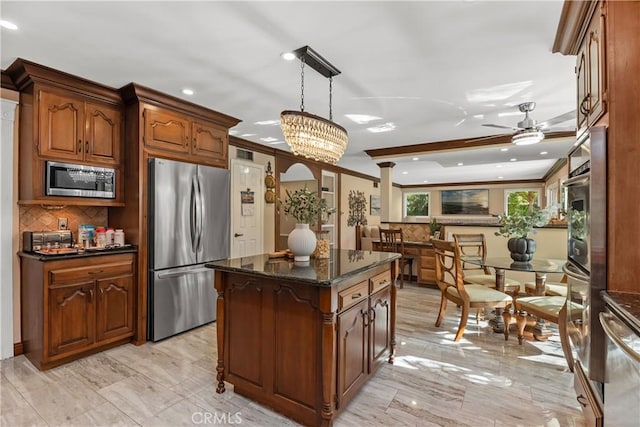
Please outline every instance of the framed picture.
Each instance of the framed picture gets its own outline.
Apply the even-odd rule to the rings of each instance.
[[[371,195],[370,198],[370,215],[380,215],[381,206],[380,203],[380,196],[378,195]]]
[[[489,189],[482,189],[480,190],[445,190],[441,191],[442,209],[442,214],[457,215],[489,215]]]

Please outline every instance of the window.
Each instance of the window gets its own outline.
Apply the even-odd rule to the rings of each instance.
[[[538,189],[516,189],[512,190],[505,190],[505,212],[508,216],[516,212],[524,213],[528,211],[530,206],[536,205],[540,207],[540,195]]]
[[[415,216],[424,217],[429,216],[430,208],[430,192],[421,192],[419,193],[404,193],[403,208],[404,206],[404,216]]]

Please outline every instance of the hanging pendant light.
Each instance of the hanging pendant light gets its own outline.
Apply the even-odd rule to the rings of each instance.
[[[332,78],[341,72],[309,47],[305,46],[292,52],[301,62],[301,111],[284,110],[281,114],[281,127],[285,140],[294,154],[330,164],[336,164],[344,153],[348,142],[347,130],[332,121]],[[329,79],[329,120],[304,111],[304,71],[305,63]]]

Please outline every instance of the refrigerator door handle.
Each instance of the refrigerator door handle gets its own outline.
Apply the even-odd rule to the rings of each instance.
[[[198,200],[196,184],[195,177],[193,177],[191,183],[190,206],[190,227],[191,247],[192,251],[196,253],[197,247],[196,245],[197,241],[197,209]]]
[[[196,175],[195,179],[196,191],[196,197],[198,210],[197,211],[196,234],[197,238],[196,247],[196,252],[200,252],[202,248],[203,222],[205,213],[203,203],[202,188],[199,176]]]

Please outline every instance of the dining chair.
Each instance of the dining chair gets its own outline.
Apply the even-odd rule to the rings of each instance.
[[[412,257],[405,256],[404,243],[402,229],[380,229],[380,245],[381,251],[388,252],[401,253],[399,273],[400,271],[400,288],[403,288],[404,274],[404,270],[405,266],[409,265],[409,278],[412,275],[413,259]]]
[[[512,302],[512,297],[504,293],[479,284],[466,284],[463,278],[461,259],[458,247],[454,242],[432,239],[436,261],[436,281],[441,292],[441,301],[439,313],[435,324],[436,328],[440,326],[446,311],[447,301],[451,301],[462,308],[458,330],[453,341],[459,341],[464,333],[470,310],[474,307],[478,309],[487,307],[502,308],[510,306]]]
[[[518,335],[518,341],[521,346],[524,339],[524,332],[526,325],[528,316],[534,316],[557,324],[559,333],[562,351],[569,368],[573,373],[574,361],[568,338],[567,321],[569,305],[571,310],[572,316],[580,317],[583,310],[580,304],[567,301],[566,296],[538,296],[518,297],[513,303],[517,325]],[[513,315],[506,309],[503,315],[505,325],[504,332],[505,340],[509,339],[509,324]]]
[[[464,257],[485,259],[487,251],[486,242],[484,234],[480,233],[476,234],[453,234],[454,243],[458,248],[462,261],[463,278],[465,282],[472,284],[478,284],[494,288],[496,287],[496,277],[489,268],[469,263],[464,262]],[[512,295],[517,295],[520,290],[521,284],[519,281],[511,279],[505,277],[505,290]]]

